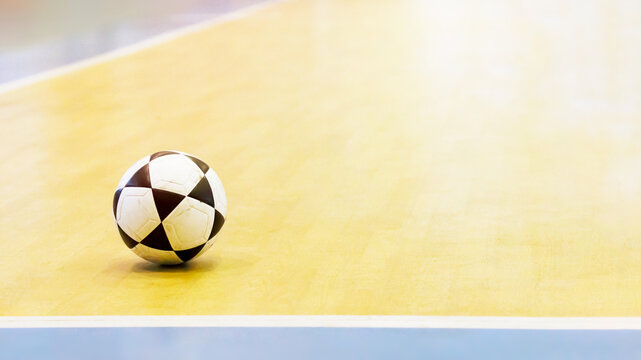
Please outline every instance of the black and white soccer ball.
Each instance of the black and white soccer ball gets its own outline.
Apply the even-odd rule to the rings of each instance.
[[[161,151],[145,157],[137,162],[126,171],[116,189],[113,201],[113,213],[117,228],[125,244],[139,256],[151,262],[168,265],[186,262],[204,253],[213,243],[213,238],[220,230],[225,220],[227,205],[226,195],[219,177],[206,163],[192,155],[177,151]]]

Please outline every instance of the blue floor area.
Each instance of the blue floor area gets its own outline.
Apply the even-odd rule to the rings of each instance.
[[[626,330],[514,330],[458,329],[399,329],[377,328],[46,328],[42,329],[0,329],[0,359],[120,359],[124,358],[145,359],[341,359],[575,359],[641,359],[641,331]]]

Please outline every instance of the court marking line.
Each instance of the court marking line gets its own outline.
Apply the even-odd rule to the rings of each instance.
[[[289,0],[267,0],[262,2],[233,11],[199,22],[155,35],[148,38],[123,47],[112,50],[58,67],[4,83],[0,85],[0,95],[33,84],[65,75],[97,64],[124,57],[131,54],[192,34],[208,29],[216,25],[233,21],[246,17],[258,11],[276,4],[284,2]]]
[[[512,329],[535,330],[641,330],[641,317],[506,317],[484,316],[401,316],[379,315],[211,315],[186,315],[182,316],[0,316],[0,328],[73,328],[134,327],[293,327],[350,328],[440,328],[463,329]]]

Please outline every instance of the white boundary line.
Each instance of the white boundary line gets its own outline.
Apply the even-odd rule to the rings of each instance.
[[[45,80],[57,77],[97,64],[125,56],[184,36],[202,31],[215,25],[239,19],[247,16],[259,10],[287,0],[268,0],[227,13],[213,18],[156,35],[141,41],[85,59],[56,68],[5,83],[0,85],[0,94],[4,93]]]
[[[283,316],[273,315],[235,315],[201,316],[194,316],[30,316],[0,317],[0,328],[44,328],[93,327],[305,327],[350,328],[447,328],[470,329],[535,329],[558,330],[641,330],[641,317],[511,317],[457,316],[395,316],[309,315],[287,315]]]

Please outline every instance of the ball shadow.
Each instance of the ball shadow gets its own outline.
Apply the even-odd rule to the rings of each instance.
[[[220,261],[218,258],[206,257],[208,258],[198,259],[185,263],[174,265],[162,265],[156,264],[143,260],[142,259],[133,265],[131,271],[135,273],[184,273],[189,272],[193,273],[211,271],[215,269],[219,265]]]

